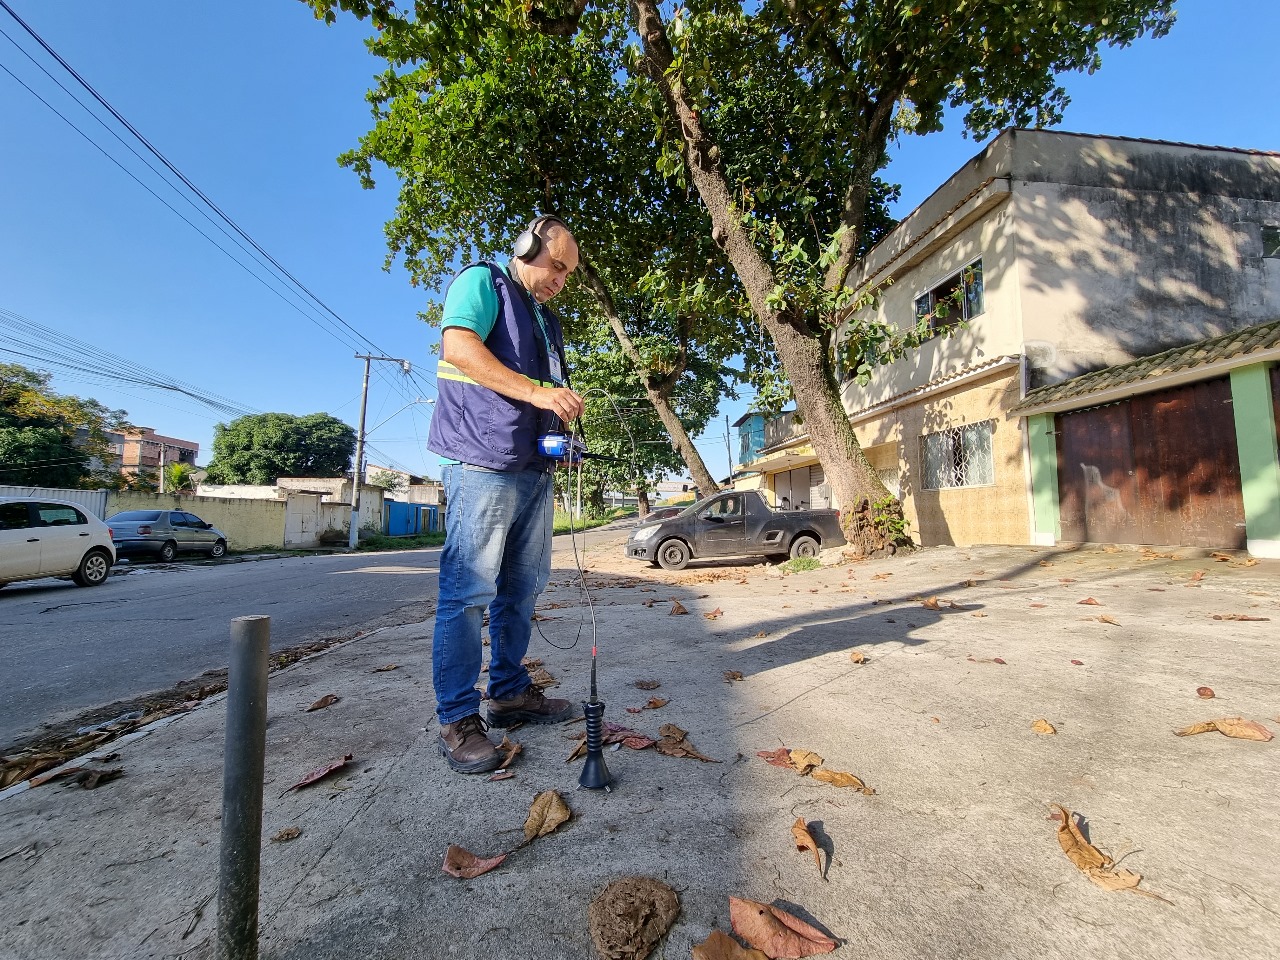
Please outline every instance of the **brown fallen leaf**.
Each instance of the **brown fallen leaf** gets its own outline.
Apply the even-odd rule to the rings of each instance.
[[[754,636],[756,638],[764,638],[768,636],[767,632],[763,630],[757,632]]]
[[[706,940],[692,947],[692,960],[771,960],[766,954],[753,948],[745,948],[722,931],[713,930]]]
[[[442,867],[443,872],[452,876],[463,879],[472,879],[492,870],[501,864],[507,857],[506,853],[486,858],[478,857],[460,845],[449,845]]]
[[[791,960],[831,952],[837,948],[837,942],[806,922],[782,909],[758,902],[730,896],[730,916],[733,931],[755,948],[762,951],[770,958]]]
[[[1048,606],[1043,603],[1033,603],[1029,604],[1029,608],[1044,608]]]
[[[763,759],[768,763],[781,768],[790,769],[795,769],[791,762],[789,749],[785,747],[781,747],[774,751],[761,751],[757,753],[757,756]]]
[[[659,688],[662,684],[656,680],[635,680],[634,686],[642,690],[653,690]]]
[[[1205,570],[1196,570],[1190,575],[1189,580],[1191,582],[1199,582],[1205,577]]]
[[[850,653],[850,660],[856,664],[861,664],[867,662],[867,657],[861,650],[855,650]]]
[[[114,768],[110,769],[83,769],[73,778],[72,782],[88,790],[92,790],[105,783],[110,782],[122,776],[124,772],[122,768]]]
[[[798,852],[811,851],[820,877],[823,875],[822,868],[820,849],[811,834],[806,823],[803,818],[797,818],[791,829]]]
[[[1213,614],[1212,619],[1220,621],[1247,621],[1262,622],[1269,621],[1271,618],[1240,614]]]
[[[1043,567],[1049,567],[1053,566],[1053,563],[1047,560],[1039,560],[1039,565]]]
[[[295,839],[301,835],[301,829],[296,826],[291,826],[281,830],[275,835],[270,838],[272,842],[286,842]]]
[[[939,599],[935,596],[930,596],[922,601],[922,606],[927,609],[936,610],[940,610],[940,604]]]
[[[651,877],[633,876],[616,880],[609,884],[588,908],[589,933],[598,954],[604,960],[644,960],[672,926],[680,911],[679,895],[669,885]]]
[[[652,697],[647,702],[644,708],[653,710],[660,709],[669,703],[668,699],[657,697]]]
[[[1201,686],[1196,689],[1197,696],[1203,699],[1211,699],[1215,697],[1215,693],[1212,688],[1205,686]]]
[[[1072,659],[1070,662],[1074,665],[1080,666],[1084,665],[1083,661],[1077,659]]]
[[[1233,558],[1229,555],[1222,552],[1215,551],[1210,554],[1210,558],[1218,562],[1231,562]]]
[[[1056,831],[1060,846],[1070,861],[1097,885],[1109,891],[1128,890],[1139,893],[1147,893],[1137,889],[1142,876],[1130,870],[1115,870],[1112,858],[1100,851],[1085,838],[1076,821],[1075,814],[1060,805],[1054,804],[1060,821]],[[1165,899],[1153,894],[1146,894],[1159,899]]]
[[[558,791],[548,790],[538,794],[534,800],[523,828],[526,844],[538,837],[547,835],[571,818],[571,811]]]
[[[672,605],[668,612],[668,616],[682,615],[686,615],[690,612],[677,600],[671,600]]]
[[[718,606],[716,609],[708,613],[703,614],[704,618],[711,620],[715,620],[723,616],[723,611]]]
[[[342,758],[332,762],[325,766],[313,770],[304,775],[300,780],[290,786],[287,790],[295,790],[309,786],[326,777],[334,772],[343,768],[354,759],[353,754],[347,754]]]
[[[400,668],[398,664],[388,664],[374,669],[372,672],[376,673],[393,671]]]
[[[1098,622],[1119,626],[1119,623],[1109,615],[1100,615],[1096,618]]]
[[[801,749],[790,751],[789,757],[792,765],[801,776],[807,775],[811,770],[821,766],[825,762],[823,757],[811,751]]]
[[[339,702],[340,698],[336,695],[332,694],[328,694],[315,702],[308,706],[304,712],[310,712],[320,710]]]
[[[515,774],[510,771],[500,769],[486,779],[489,782],[495,782],[514,778]]]
[[[745,678],[741,671],[732,670],[724,672],[724,679],[726,682],[743,681]]]
[[[984,612],[979,611],[971,614],[972,617],[979,618],[984,618],[988,616],[988,614]]]
[[[586,756],[587,751],[587,747],[584,734],[582,739],[576,744],[570,755],[566,758],[565,762],[568,763]]]
[[[1081,605],[1100,605],[1100,602],[1095,599],[1091,597],[1087,597],[1077,602]]]
[[[810,774],[811,778],[835,787],[855,789],[867,796],[877,795],[875,789],[868,786],[857,777],[847,772],[833,770],[823,767],[813,769]]]
[[[1058,582],[1065,584],[1068,584],[1078,582],[1073,578],[1058,578]]]
[[[1055,735],[1057,732],[1055,727],[1045,719],[1041,718],[1032,722],[1031,729],[1038,734],[1051,735]]]
[[[505,769],[509,767],[516,756],[522,752],[522,744],[512,740],[507,736],[504,735],[502,742],[497,749],[504,755],[500,767]]]
[[[719,762],[699,752],[688,739],[686,731],[673,724],[664,724],[658,729],[662,739],[656,742],[655,747],[658,752],[671,757],[696,759],[704,762],[715,763]]]
[[[1273,734],[1260,723],[1239,717],[1226,717],[1197,723],[1175,731],[1175,735],[1182,737],[1208,732],[1216,731],[1228,737],[1263,742],[1267,742],[1273,739]]]

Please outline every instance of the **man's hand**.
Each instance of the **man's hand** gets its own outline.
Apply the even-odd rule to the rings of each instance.
[[[566,425],[581,415],[584,409],[584,403],[581,397],[570,388],[550,388],[534,385],[529,401],[536,407],[555,413]]]

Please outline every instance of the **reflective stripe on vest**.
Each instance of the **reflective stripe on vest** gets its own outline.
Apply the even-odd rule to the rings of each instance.
[[[461,372],[457,367],[443,360],[439,360],[437,368],[437,378],[450,380],[477,386],[482,386]],[[551,381],[540,380],[532,377],[525,377],[538,386],[550,388],[558,386]]]

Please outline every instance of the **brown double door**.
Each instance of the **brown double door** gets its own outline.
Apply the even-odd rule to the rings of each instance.
[[[1056,417],[1061,540],[1068,541],[1244,548],[1245,530],[1240,471],[1229,378],[1222,377]]]

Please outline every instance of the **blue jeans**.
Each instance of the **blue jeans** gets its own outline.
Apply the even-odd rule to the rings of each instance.
[[[486,607],[489,612],[490,659],[488,693],[492,699],[512,699],[531,685],[522,661],[529,646],[535,601],[548,582],[553,524],[553,472],[539,468],[510,472],[457,463],[442,470],[446,497],[446,539],[440,561],[439,594],[433,642],[433,676],[439,721],[444,725],[479,712],[481,698],[476,686],[482,664],[482,619]]]

